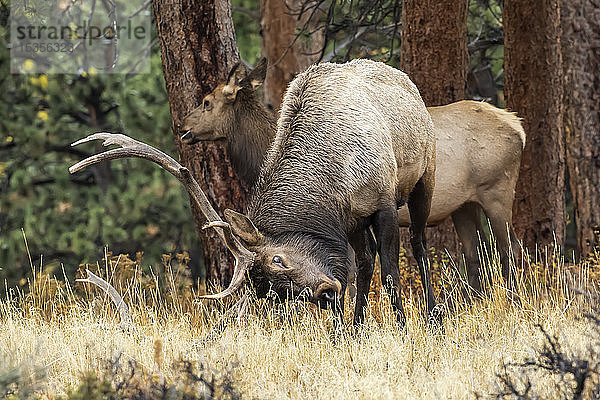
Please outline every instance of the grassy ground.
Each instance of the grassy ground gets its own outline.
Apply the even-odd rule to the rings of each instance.
[[[404,332],[391,320],[387,300],[381,295],[380,280],[376,278],[372,287],[368,322],[359,332],[334,335],[330,315],[305,304],[273,304],[264,300],[251,303],[245,320],[229,319],[224,312],[230,304],[200,301],[186,273],[184,256],[165,261],[164,281],[152,274],[141,275],[138,263],[125,257],[108,257],[96,271],[116,286],[130,307],[136,329],[125,332],[119,327],[119,317],[107,296],[90,284],[58,281],[46,273],[35,272],[23,289],[6,288],[0,304],[0,398],[115,398],[297,398],[422,399],[497,397],[504,393],[526,392],[546,399],[557,398],[576,389],[577,372],[560,374],[557,370],[517,366],[527,361],[544,361],[543,348],[556,334],[555,344],[569,366],[578,360],[588,361],[582,398],[591,398],[597,380],[596,367],[599,346],[598,325],[585,316],[597,302],[594,274],[600,271],[598,257],[567,268],[557,254],[550,252],[539,260],[519,267],[516,288],[508,291],[497,277],[497,262],[490,260],[487,270],[493,281],[488,297],[469,304],[461,296],[460,281],[450,263],[435,262],[434,269],[439,299],[445,306],[444,332],[429,330],[424,319],[419,284],[403,258],[406,285],[404,295],[408,323]],[[346,304],[346,321],[351,321],[351,303]]]

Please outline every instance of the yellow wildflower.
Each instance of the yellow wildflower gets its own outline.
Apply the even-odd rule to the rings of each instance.
[[[26,71],[31,71],[33,70],[35,66],[35,62],[34,61],[30,59],[26,59],[24,63],[23,64],[23,69]]]
[[[40,87],[43,89],[47,89],[48,85],[48,80],[47,75],[43,74],[41,76],[40,74],[39,81]]]
[[[43,110],[37,112],[37,117],[42,120],[45,121],[48,119],[48,115],[47,111]]]

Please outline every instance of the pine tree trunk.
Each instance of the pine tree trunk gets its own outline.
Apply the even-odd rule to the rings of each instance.
[[[467,0],[407,0],[402,2],[402,26],[401,63],[403,71],[407,73],[418,88],[424,101],[427,106],[445,105],[465,98],[466,78],[468,63],[467,40]],[[427,229],[427,243],[439,251],[447,249],[452,257],[456,257],[459,250],[459,241],[450,218],[438,226]],[[409,235],[406,229],[401,234],[403,243],[409,243]]]
[[[588,254],[599,245],[600,233],[600,3],[592,0],[563,0],[561,4],[563,67],[565,80],[564,101],[564,125],[566,140],[566,152],[571,190],[573,198],[577,231],[577,246],[578,254],[584,256]]]
[[[402,4],[402,26],[401,63],[403,71],[407,73],[418,88],[424,101],[428,107],[448,104],[465,98],[466,78],[468,63],[467,40],[467,0],[404,0]]]
[[[507,108],[516,112],[522,118],[527,141],[522,160],[514,205],[513,220],[517,236],[530,248],[552,244],[555,236],[558,244],[563,245],[565,230],[565,146],[562,126],[563,122],[562,99],[563,95],[562,62],[560,40],[561,34],[559,0],[505,0],[503,14],[505,45],[504,61],[505,73],[505,96]]]
[[[319,51],[324,42],[323,30],[312,31],[317,27],[311,25],[310,29],[312,33],[308,36],[303,36],[295,40],[297,33],[304,25],[308,15],[304,15],[299,21],[297,15],[304,0],[261,0],[262,55],[268,59],[269,66],[263,87],[264,101],[269,108],[275,110],[279,109],[283,95],[289,82],[299,73],[318,60],[320,55]]]
[[[188,167],[218,211],[229,208],[243,211],[246,202],[247,190],[240,183],[230,166],[225,146],[214,142],[202,142],[193,146],[183,145],[179,138],[182,134],[181,123],[186,114],[198,105],[204,96],[213,90],[219,80],[223,80],[239,56],[236,41],[229,0],[153,0],[153,4],[158,35],[161,49],[163,69],[170,106],[172,121],[172,128],[182,164]],[[194,206],[192,210],[204,252],[204,257],[207,279],[225,284],[230,280],[233,266],[232,259],[212,229],[204,232],[201,228],[205,221],[199,210]]]

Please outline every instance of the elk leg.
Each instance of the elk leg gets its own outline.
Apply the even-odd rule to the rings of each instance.
[[[420,276],[425,293],[425,297],[429,316],[433,317],[434,308],[436,304],[432,286],[429,265],[426,253],[426,247],[425,228],[430,209],[433,186],[432,174],[426,173],[416,184],[408,199],[408,205],[410,217],[410,239],[413,255],[417,261],[419,268]]]
[[[381,275],[382,283],[385,287],[391,302],[393,310],[399,323],[404,326],[405,322],[405,318],[399,286],[399,229],[397,213],[394,202],[390,207],[377,211],[374,216],[373,226],[381,265]]]
[[[357,269],[356,285],[357,291],[356,303],[354,317],[354,325],[358,325],[364,322],[368,299],[368,295],[372,278],[374,267],[376,251],[376,244],[369,227],[354,233],[350,238],[351,245],[355,249]]]
[[[518,244],[514,235],[511,222],[512,218],[512,201],[509,199],[500,199],[499,198],[485,195],[487,196],[480,196],[482,200],[482,206],[487,218],[489,219],[494,238],[496,242],[496,246],[500,254],[502,269],[502,274],[509,287],[512,285],[512,278],[510,272],[511,256],[518,248]]]
[[[481,292],[482,285],[480,275],[480,265],[477,250],[479,239],[478,230],[482,235],[481,224],[481,207],[476,203],[466,203],[452,214],[452,219],[457,233],[462,243],[463,252],[465,256],[465,265],[467,273],[467,280],[470,287],[474,290],[476,294]]]

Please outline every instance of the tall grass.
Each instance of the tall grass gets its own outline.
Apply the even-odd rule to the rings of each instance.
[[[362,329],[335,334],[330,312],[317,309],[310,304],[267,300],[252,301],[242,321],[225,313],[236,299],[216,303],[197,298],[207,288],[195,286],[189,276],[184,255],[164,259],[163,270],[142,273],[141,260],[107,254],[102,263],[92,268],[120,291],[131,310],[136,330],[125,332],[119,328],[119,316],[107,296],[98,289],[63,276],[61,280],[35,269],[23,289],[5,288],[0,305],[0,394],[13,393],[14,398],[42,397],[100,398],[114,392],[122,396],[145,393],[146,398],[355,398],[472,398],[478,395],[491,396],[503,390],[501,378],[508,366],[534,357],[546,338],[538,325],[557,337],[565,351],[581,355],[598,345],[590,335],[590,322],[583,318],[597,302],[596,283],[600,269],[598,253],[577,265],[567,265],[557,250],[548,248],[542,255],[514,266],[515,280],[508,288],[499,275],[498,256],[492,251],[482,251],[482,262],[487,284],[485,297],[470,301],[465,296],[465,286],[455,262],[433,255],[432,269],[437,296],[445,309],[444,332],[427,326],[419,279],[406,257],[402,257],[403,293],[407,324],[403,331],[394,321],[377,272],[371,288],[367,320]],[[531,389],[542,398],[558,398],[555,375],[540,370],[531,372]],[[352,321],[353,303],[346,299],[344,321]]]

